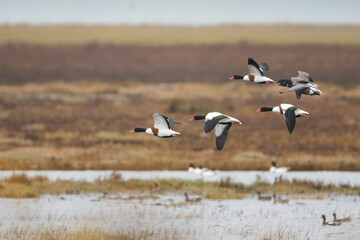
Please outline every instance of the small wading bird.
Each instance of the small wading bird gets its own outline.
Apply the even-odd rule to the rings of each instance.
[[[154,120],[154,126],[150,128],[136,128],[129,132],[131,133],[144,132],[151,135],[154,135],[161,138],[167,138],[179,136],[182,134],[180,133],[172,130],[174,124],[182,124],[165,116],[157,113],[156,113],[152,115]]]
[[[322,225],[323,223],[323,225],[336,226],[341,225],[341,222],[328,221],[327,223],[325,215],[322,215],[323,221]]]
[[[193,173],[195,168],[194,164],[193,163],[189,163],[188,167],[188,171],[191,173]]]
[[[200,197],[189,199],[191,198],[189,198],[187,193],[184,193],[185,197],[185,201],[188,202],[200,202],[201,200],[201,198]]]
[[[213,176],[215,175],[217,171],[213,171],[208,169],[209,168],[203,168],[201,164],[200,163],[196,169],[194,165],[195,164],[190,163],[189,166],[188,170],[189,172],[203,176]]]
[[[188,171],[195,174],[200,175],[201,175],[202,171],[200,167],[198,167],[202,165],[199,165],[199,166],[195,168],[194,164],[190,163],[189,166]]]
[[[258,200],[263,201],[270,201],[272,198],[272,196],[268,195],[260,195],[262,194],[258,191],[257,190]]]
[[[233,79],[238,80],[236,79],[241,79],[245,81],[249,81],[260,84],[270,83],[274,83],[275,82],[271,79],[267,77],[266,78],[268,71],[268,66],[266,63],[262,63],[261,68],[252,58],[248,58],[248,67],[250,74],[243,76],[239,75],[235,75],[229,79]]]
[[[204,129],[205,133],[209,133],[215,127],[216,145],[218,150],[221,151],[223,148],[227,138],[228,132],[232,125],[233,124],[237,124],[242,125],[242,124],[239,120],[221,113],[217,112],[210,112],[205,116],[201,115],[197,115],[188,121],[192,121],[205,119],[205,125]]]
[[[313,81],[312,77],[307,73],[306,72],[298,71],[298,76],[296,77],[291,77],[291,80],[279,80],[278,82],[280,86],[290,87],[287,91],[283,92],[280,91],[281,94],[288,92],[295,91],[295,92],[297,99],[300,99],[302,94],[307,95],[313,96],[314,95],[321,95],[322,91],[318,89],[318,85],[314,84]]]
[[[274,204],[279,203],[286,204],[290,201],[288,199],[282,198],[278,196],[277,198],[276,194],[273,194]]]
[[[276,161],[271,161],[271,166],[269,170],[271,172],[277,174],[281,174],[285,173],[289,170],[291,169],[288,167],[281,167],[277,168],[276,165]]]
[[[201,176],[213,176],[215,175],[217,171],[213,171],[207,168],[203,168],[201,164],[199,164],[198,168],[200,169],[201,173],[200,172]]]
[[[351,219],[351,217],[341,218],[343,219],[337,219],[336,217],[336,213],[333,213],[333,222],[349,222]]]
[[[270,111],[282,114],[285,118],[289,133],[292,134],[293,131],[295,127],[296,122],[296,118],[301,117],[303,117],[311,114],[307,112],[302,110],[295,106],[290,104],[280,104],[280,105],[273,107],[263,107],[257,110],[257,112],[265,112]]]

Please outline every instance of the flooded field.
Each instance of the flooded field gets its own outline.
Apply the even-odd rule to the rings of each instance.
[[[157,179],[168,179],[173,178],[187,180],[195,180],[202,179],[205,181],[219,181],[222,179],[230,177],[232,182],[237,183],[242,183],[247,185],[256,182],[260,178],[263,180],[271,183],[279,176],[267,171],[216,171],[214,176],[202,176],[185,171],[115,171],[116,173],[121,174],[122,179],[126,180],[133,179],[140,179],[144,180]],[[328,171],[291,171],[282,175],[283,179],[291,180],[295,179],[302,180],[318,181],[327,184],[348,184],[352,186],[360,186],[360,172]],[[92,182],[99,179],[108,178],[114,171],[107,171],[0,171],[0,179],[3,179],[12,175],[15,174],[25,173],[28,177],[41,176],[47,177],[49,180],[54,181],[59,179],[63,180],[84,181]]]
[[[327,195],[322,199],[318,200],[310,199],[290,199],[289,204],[275,204],[271,201],[258,201],[256,196],[249,195],[243,200],[203,200],[199,203],[185,203],[184,195],[174,194],[157,194],[153,195],[131,194],[121,194],[104,196],[100,194],[80,195],[45,195],[38,199],[0,199],[0,231],[1,237],[15,227],[19,229],[37,229],[62,228],[69,231],[84,228],[100,228],[111,233],[121,232],[135,237],[136,233],[146,233],[148,239],[237,239],[241,238],[252,239],[262,239],[266,238],[277,239],[281,235],[291,239],[358,239],[360,232],[360,200],[359,196]],[[321,217],[323,213],[332,221],[332,212],[336,212],[338,217],[351,216],[351,221],[338,226],[323,226]]]
[[[77,231],[85,231],[96,229],[111,236],[120,236],[119,239],[341,239],[358,239],[360,219],[360,194],[355,191],[346,194],[346,190],[326,192],[326,186],[319,184],[319,190],[304,192],[300,190],[291,193],[290,188],[300,187],[293,182],[272,184],[276,175],[262,171],[217,171],[214,176],[201,176],[185,171],[115,171],[54,171],[0,171],[0,180],[4,179],[0,187],[0,191],[19,187],[21,172],[29,176],[28,183],[24,179],[22,184],[30,188],[38,183],[30,179],[39,179],[45,183],[64,185],[72,183],[74,188],[69,187],[65,190],[57,190],[50,194],[43,194],[38,198],[0,198],[0,239],[40,239],[38,233],[46,232],[61,234]],[[194,182],[221,182],[226,178],[235,183],[252,184],[265,184],[258,180],[267,181],[275,188],[267,188],[272,200],[260,201],[256,193],[258,188],[248,189],[239,189],[241,196],[225,199],[210,199],[211,192],[200,192],[194,185],[177,189],[176,184],[187,181]],[[359,172],[289,172],[283,175],[283,179],[299,179],[337,185],[348,184],[359,187]],[[325,214],[328,222],[333,220],[333,213],[337,214],[338,218],[350,217],[352,221],[343,223],[339,226],[323,226],[321,215]],[[132,179],[157,180],[159,186],[149,187],[145,185],[141,188],[131,187],[132,182],[124,182]],[[100,188],[88,194],[77,190],[80,182],[92,184]],[[287,203],[275,203],[272,194],[277,192],[282,187],[288,187],[276,196],[287,199]],[[187,202],[184,196],[186,190],[190,191],[190,199],[201,197],[200,202]],[[225,194],[236,185],[226,187],[215,187],[214,191]],[[173,192],[166,188],[166,183],[158,179],[173,179]],[[113,176],[121,176],[120,182],[112,182],[112,187],[106,184]],[[129,189],[117,190],[113,186],[128,184]],[[73,181],[59,183],[62,179]],[[40,175],[49,178],[41,180]],[[50,235],[56,238],[60,235]]]

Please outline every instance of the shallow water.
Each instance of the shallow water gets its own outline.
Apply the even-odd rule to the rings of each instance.
[[[105,230],[117,232],[130,233],[135,230],[139,232],[143,231],[167,234],[175,234],[176,239],[257,239],[279,231],[286,232],[290,239],[296,238],[305,239],[357,239],[360,234],[360,198],[356,196],[328,195],[322,200],[290,200],[289,204],[275,204],[271,201],[267,202],[258,201],[253,195],[243,200],[204,200],[200,203],[192,204],[185,204],[183,195],[170,194],[164,195],[134,195],[124,194],[104,197],[98,194],[91,195],[68,195],[56,196],[46,195],[38,199],[6,199],[0,198],[0,232],[5,231],[15,226],[34,228],[57,227],[62,226],[71,229],[79,228],[83,226],[92,227],[99,227]],[[326,214],[329,219],[333,212],[337,213],[338,217],[351,216],[353,221],[335,227],[322,225],[321,214]]]
[[[213,176],[207,176],[203,177],[186,171],[115,171],[120,174],[124,180],[133,179],[142,179],[173,178],[188,180],[204,179],[204,181],[219,181],[224,178],[230,177],[232,181],[245,184],[250,184],[256,181],[258,177],[269,182],[273,182],[276,176],[268,171],[219,171]],[[281,176],[285,179],[291,180],[293,179],[317,181],[320,181],[326,184],[332,183],[333,184],[349,184],[353,186],[357,186],[360,185],[360,172],[327,171],[291,171]],[[40,175],[48,177],[52,181],[59,179],[79,181],[80,180],[91,182],[97,179],[101,178],[101,179],[109,177],[113,171],[0,171],[0,179],[2,179],[10,176],[14,173],[24,173],[30,176],[36,176]]]

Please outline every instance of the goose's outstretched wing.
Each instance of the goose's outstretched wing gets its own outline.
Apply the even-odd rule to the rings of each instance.
[[[221,123],[217,124],[215,129],[216,143],[217,148],[220,152],[222,150],[226,141],[228,134],[229,129],[231,128],[232,124],[231,122],[227,123]]]
[[[293,131],[295,127],[296,121],[295,111],[297,108],[293,106],[293,107],[288,108],[285,112],[285,118],[289,133],[292,134]]]
[[[263,76],[263,72],[261,71],[259,66],[252,58],[248,58],[248,68],[251,75],[258,76]]]
[[[209,133],[217,124],[220,120],[227,118],[229,118],[225,115],[221,115],[223,114],[219,115],[218,115],[209,120],[206,120],[205,123],[204,129],[205,133]]]
[[[294,85],[298,83],[306,83],[304,84],[311,82],[313,82],[313,80],[311,76],[307,73],[302,71],[296,71],[298,72],[298,76],[296,77],[291,77],[291,81],[293,82],[293,86]]]
[[[303,90],[307,88],[308,88],[310,87],[305,84],[298,84],[294,86],[293,86],[284,92],[284,93],[294,91],[299,91]]]

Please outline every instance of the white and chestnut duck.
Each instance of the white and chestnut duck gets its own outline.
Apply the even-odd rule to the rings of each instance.
[[[201,164],[199,164],[199,168],[201,171],[201,176],[213,176],[215,175],[217,171],[213,171],[207,168],[203,168]]]
[[[144,132],[151,135],[154,135],[161,138],[167,138],[179,136],[182,134],[180,133],[172,130],[174,124],[182,124],[165,116],[157,113],[156,113],[152,115],[154,120],[154,126],[150,128],[136,128],[129,132],[131,133]]]
[[[326,218],[325,215],[322,215],[323,221],[322,225],[323,223],[323,225],[336,226],[341,225],[342,222],[327,221],[326,222]]]
[[[311,114],[307,112],[302,110],[295,106],[290,104],[280,104],[280,105],[273,107],[263,107],[257,110],[257,112],[265,112],[270,111],[282,114],[285,118],[289,133],[292,134],[293,131],[295,127],[296,122],[296,118],[300,117],[304,117]]]
[[[276,161],[271,161],[271,166],[269,170],[271,172],[277,174],[281,174],[285,173],[289,170],[291,169],[288,167],[281,167],[277,168],[276,165]]]
[[[236,79],[234,80],[241,79],[245,81],[248,81],[260,84],[270,83],[274,83],[275,82],[271,79],[267,77],[268,67],[269,66],[265,63],[262,63],[261,68],[252,58],[248,58],[248,68],[250,73],[247,75],[243,76],[239,75],[235,75],[229,79]]]
[[[242,125],[242,124],[239,120],[221,113],[217,112],[210,112],[205,116],[201,115],[197,115],[195,116],[191,119],[189,121],[201,120],[205,119],[205,124],[204,129],[205,133],[209,133],[215,127],[216,145],[218,150],[221,151],[223,148],[227,138],[228,132],[232,125],[233,124],[237,124]]]
[[[195,167],[193,163],[189,163],[188,168],[188,172],[193,173],[195,168]]]

